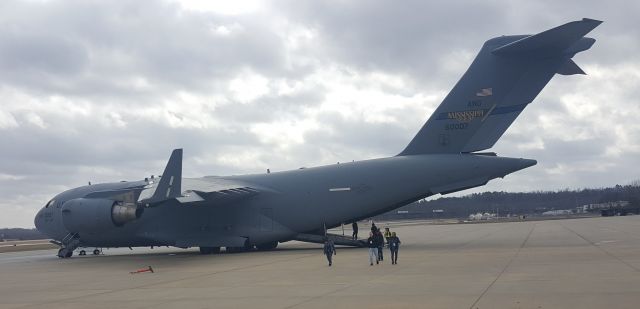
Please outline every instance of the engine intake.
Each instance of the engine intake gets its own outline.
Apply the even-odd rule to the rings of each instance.
[[[143,211],[143,207],[138,207],[134,204],[127,204],[117,201],[105,199],[79,198],[65,202],[62,207],[62,213],[63,223],[66,229],[71,232],[87,232],[91,233],[100,232],[114,227],[118,227],[140,218]]]
[[[134,204],[121,204],[117,203],[112,206],[111,214],[113,223],[117,226],[121,226],[128,222],[135,220],[140,218],[144,209],[143,207],[138,207]]]

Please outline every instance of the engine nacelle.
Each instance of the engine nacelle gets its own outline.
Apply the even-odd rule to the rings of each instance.
[[[85,232],[94,233],[121,226],[128,222],[138,219],[142,214],[144,208],[138,207],[134,204],[123,204],[122,202],[106,199],[79,198],[65,202],[62,207],[62,213],[63,223],[66,229],[71,232]]]

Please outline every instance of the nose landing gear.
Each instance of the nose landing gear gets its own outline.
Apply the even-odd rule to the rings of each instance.
[[[73,254],[73,250],[70,250],[70,248],[60,248],[57,255],[60,258],[70,258]]]
[[[80,238],[78,234],[79,233],[68,233],[63,239],[61,243],[60,242],[61,247],[58,252],[57,256],[60,258],[69,258],[73,255],[73,251],[80,245]]]

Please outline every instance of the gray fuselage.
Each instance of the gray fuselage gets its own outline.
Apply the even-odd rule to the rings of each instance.
[[[186,206],[172,200],[145,209],[141,218],[132,222],[100,232],[80,234],[83,246],[110,247],[168,245],[186,247],[205,244],[209,246],[229,246],[235,239],[246,238],[252,244],[289,240],[299,233],[312,232],[382,213],[434,194],[451,192],[482,185],[491,179],[500,177],[535,164],[534,160],[467,154],[445,155],[428,155],[402,156],[346,163],[263,174],[221,177],[210,176],[197,179],[198,181],[233,180],[261,189],[260,194],[235,202],[203,202]],[[131,186],[135,181],[84,186],[64,192],[55,197],[56,204],[42,209],[38,214],[35,221],[37,228],[55,239],[60,240],[70,233],[62,222],[61,206],[68,200],[80,198],[92,192]],[[189,179],[183,179],[184,190],[189,190]]]

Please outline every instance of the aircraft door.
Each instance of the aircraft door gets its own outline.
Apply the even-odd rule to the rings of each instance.
[[[271,208],[261,208],[260,213],[260,231],[273,231],[273,209]]]

